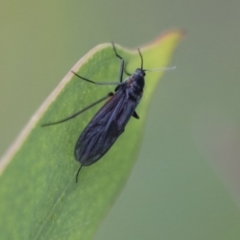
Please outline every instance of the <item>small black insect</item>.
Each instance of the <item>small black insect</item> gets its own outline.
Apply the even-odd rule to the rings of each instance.
[[[117,85],[114,93],[110,92],[104,97],[93,103],[87,107],[69,117],[56,122],[44,124],[41,126],[48,126],[64,122],[75,117],[101,102],[107,99],[109,99],[96,114],[83,131],[77,141],[74,152],[76,160],[80,162],[81,165],[76,175],[76,183],[78,180],[78,176],[82,166],[89,166],[97,161],[107,152],[122,133],[131,116],[139,120],[139,117],[135,110],[141,99],[142,98],[145,81],[144,79],[146,71],[162,70],[163,69],[147,70],[143,70],[143,58],[139,48],[138,51],[141,61],[141,68],[139,68],[131,75],[125,72],[129,76],[123,83],[124,64],[125,64],[124,60],[117,52],[114,43],[112,43],[113,50],[117,58],[121,59],[119,82],[96,82],[83,77],[72,71],[72,73],[81,79],[97,85]],[[166,67],[164,70],[168,70]]]

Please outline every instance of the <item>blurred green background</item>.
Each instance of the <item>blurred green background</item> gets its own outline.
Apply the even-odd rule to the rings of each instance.
[[[240,1],[191,1],[187,0],[117,1],[73,1],[6,1],[0,0],[0,95],[0,154],[3,154],[35,111],[73,65],[95,45],[113,40],[125,47],[136,47],[152,40],[162,32],[173,29],[183,29],[188,33],[175,54],[171,64],[177,66],[176,70],[165,74],[158,87],[149,111],[149,115],[145,131],[145,135],[137,163],[124,190],[96,234],[95,240],[149,239],[180,240],[240,239],[240,178],[239,174],[240,166],[240,95],[239,67],[240,59],[240,33],[239,29],[240,15]]]

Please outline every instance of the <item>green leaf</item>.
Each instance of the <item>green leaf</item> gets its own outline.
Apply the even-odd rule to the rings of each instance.
[[[81,80],[69,72],[32,118],[21,134],[2,159],[0,163],[1,176],[0,181],[0,239],[89,239],[93,237],[99,224],[114,202],[125,183],[137,158],[143,132],[147,108],[159,78],[163,73],[163,71],[147,73],[144,96],[137,110],[141,120],[131,119],[124,132],[107,154],[98,162],[88,167],[83,167],[80,173],[78,184],[75,183],[75,174],[80,165],[74,158],[73,152],[75,143],[81,132],[99,108],[101,104],[90,109],[75,119],[56,125],[42,128],[41,124],[59,120],[69,116],[95,101],[101,98],[114,89],[110,86],[97,86]],[[72,69],[87,78],[97,81],[118,81],[120,61],[114,54],[111,44],[102,44],[93,49],[81,59]],[[183,32],[173,31],[162,36],[152,43],[141,48],[145,70],[167,66],[174,49],[181,38]],[[140,58],[136,50],[132,51],[117,46],[117,51],[126,61],[127,72],[133,72],[140,64]]]

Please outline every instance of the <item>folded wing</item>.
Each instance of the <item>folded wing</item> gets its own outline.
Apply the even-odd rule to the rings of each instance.
[[[84,166],[91,165],[104,155],[109,149],[121,134],[123,132],[126,125],[133,113],[140,100],[140,98],[136,100],[130,99],[126,91],[117,91],[104,105],[97,113],[91,121],[87,126],[80,136],[76,144],[75,149],[75,154],[76,160],[80,162]]]

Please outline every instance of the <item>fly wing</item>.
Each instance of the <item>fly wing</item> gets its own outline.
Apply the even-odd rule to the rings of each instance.
[[[93,164],[95,162],[105,154],[117,139],[124,130],[126,125],[133,113],[140,100],[140,98],[136,100],[130,99],[125,91],[118,91],[113,95],[97,113],[91,121],[87,126],[80,136],[76,144],[75,149],[75,154],[76,160],[85,166]]]

